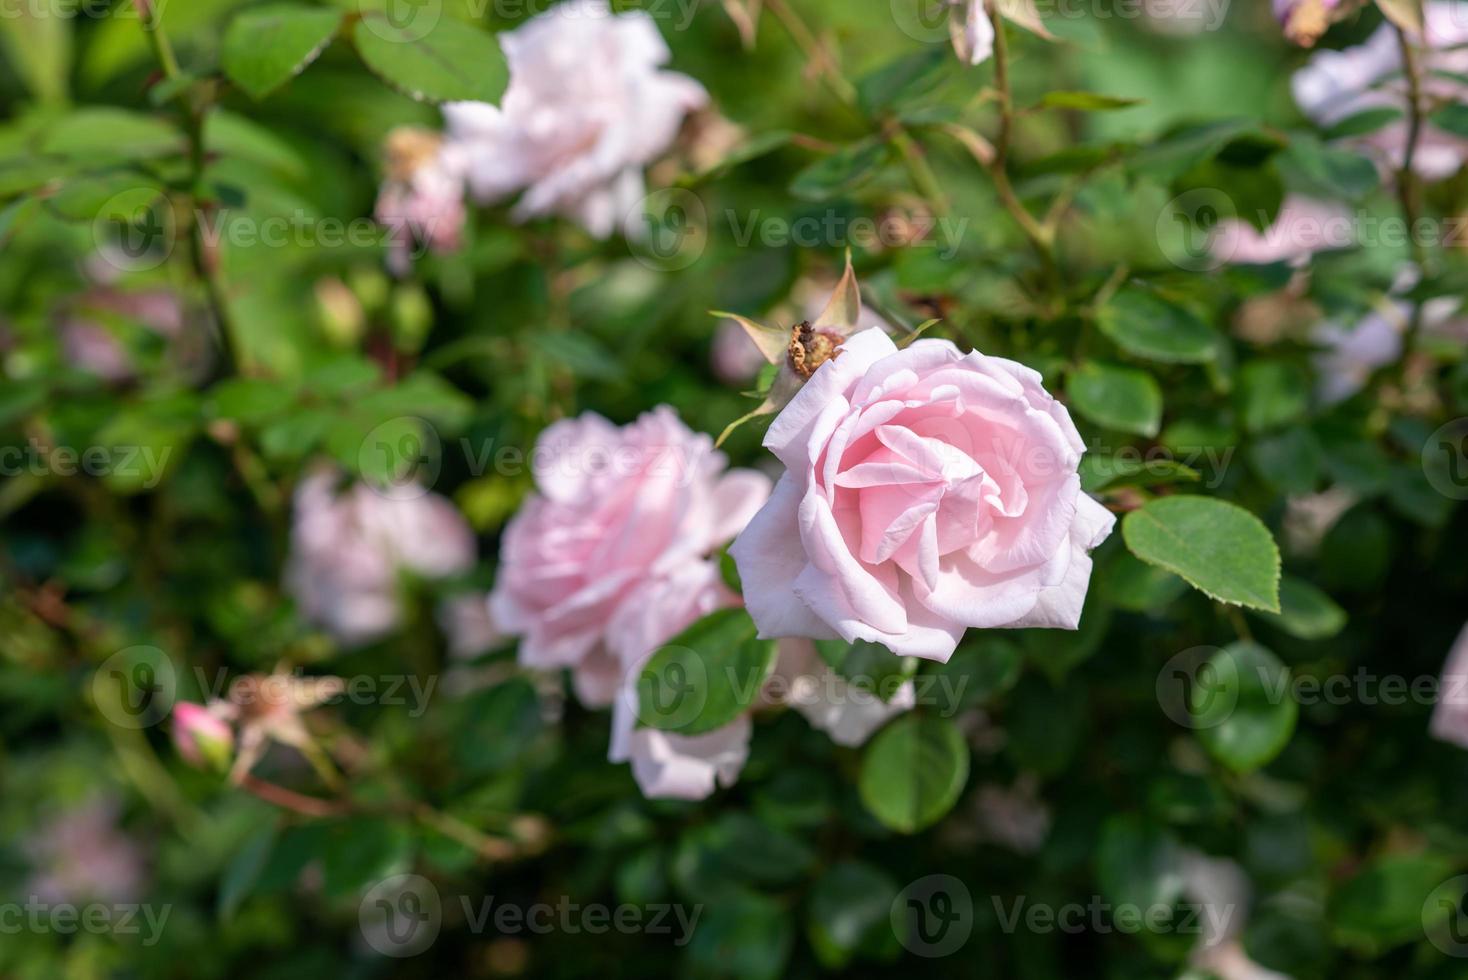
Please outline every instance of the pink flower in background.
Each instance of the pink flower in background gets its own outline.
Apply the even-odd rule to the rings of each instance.
[[[136,900],[146,888],[146,873],[143,852],[137,841],[117,828],[120,805],[110,796],[99,795],[48,818],[39,832],[29,839],[26,852],[37,871],[26,884],[26,893],[48,903],[127,902]]]
[[[1384,23],[1362,44],[1339,51],[1318,51],[1294,77],[1292,85],[1296,102],[1305,114],[1322,126],[1330,126],[1367,110],[1386,108],[1407,110],[1407,95],[1398,40],[1394,26]],[[1468,69],[1468,14],[1460,3],[1436,2],[1424,5],[1427,51],[1421,63],[1424,99],[1430,104],[1468,99],[1468,84],[1461,79]],[[1441,180],[1457,172],[1468,153],[1468,142],[1428,123],[1423,128],[1413,160],[1413,170],[1428,180]],[[1369,134],[1348,141],[1378,159],[1379,164],[1393,170],[1401,169],[1405,154],[1408,122],[1402,117]]]
[[[1239,264],[1268,264],[1287,261],[1296,266],[1303,266],[1315,252],[1349,247],[1355,244],[1356,236],[1350,212],[1339,204],[1323,202],[1297,195],[1290,195],[1284,200],[1272,224],[1262,232],[1241,218],[1226,218],[1216,225],[1209,245],[1211,253],[1219,260]]]
[[[643,169],[671,146],[686,115],[708,103],[707,91],[691,77],[662,69],[672,56],[649,14],[637,10],[614,15],[605,0],[567,0],[515,29],[498,35],[510,69],[510,84],[499,106],[476,102],[456,102],[443,105],[451,153],[461,155],[470,191],[478,202],[490,202],[524,191],[513,212],[517,221],[555,213],[576,220],[599,239],[610,235],[645,194]]]
[[[440,604],[437,615],[440,626],[447,637],[450,655],[462,659],[470,658],[489,651],[503,644],[506,638],[496,625],[489,611],[488,595],[478,592],[454,594]]]
[[[180,702],[174,705],[172,716],[172,733],[175,746],[181,757],[193,767],[227,769],[234,749],[234,732],[227,718],[232,712],[225,710],[230,707],[222,703],[205,705],[189,702]]]
[[[646,797],[700,799],[712,793],[716,787],[732,785],[746,761],[752,727],[747,714],[711,732],[690,736],[637,726],[637,681],[644,664],[666,642],[707,613],[738,604],[738,596],[723,584],[717,566],[711,561],[689,562],[663,577],[644,584],[618,612],[608,629],[607,648],[624,671],[614,690],[612,738],[609,758],[615,762],[630,761],[635,779]]]
[[[407,273],[415,240],[436,252],[454,251],[459,247],[465,219],[463,163],[459,154],[446,150],[438,134],[410,127],[401,127],[389,133],[386,145],[387,175],[380,189],[374,211],[375,219],[390,230],[388,265],[398,275]]]
[[[1430,733],[1435,738],[1468,749],[1468,625],[1464,626],[1450,650],[1443,668],[1439,685],[1440,697],[1430,720]]]
[[[884,644],[895,653],[947,660],[967,627],[1077,627],[1092,568],[1088,552],[1109,535],[1115,517],[1081,491],[1077,469],[1084,446],[1066,410],[1043,389],[1039,374],[1013,361],[960,351],[948,341],[919,340],[900,351],[880,330],[868,330],[847,339],[833,358],[823,363],[772,423],[763,442],[787,467],[770,500],[730,547],[744,583],[746,603],[763,636],[863,639]]]
[[[793,638],[780,641],[779,658],[776,669],[780,686],[771,683],[769,694],[779,693],[778,699],[795,707],[813,728],[824,732],[838,745],[856,747],[863,744],[890,719],[912,708],[916,702],[912,680],[904,681],[886,702],[877,693],[850,683],[830,668],[808,640]]]
[[[291,548],[285,573],[285,583],[308,619],[332,634],[347,647],[371,641],[395,629],[402,614],[399,577],[405,573],[434,580],[468,571],[475,559],[474,532],[448,499],[432,493],[403,498],[385,496],[359,482],[338,493],[339,475],[327,468],[303,478],[295,493]]]
[[[537,489],[507,526],[502,543],[499,576],[491,596],[491,612],[500,629],[521,637],[520,659],[528,667],[574,669],[579,695],[590,705],[610,704],[625,667],[607,640],[617,614],[647,585],[687,568],[733,537],[770,493],[768,477],[751,470],[727,470],[727,458],[714,450],[710,437],[690,431],[665,405],[620,428],[593,412],[554,424],[542,434],[531,457]]]
[[[988,60],[993,54],[995,35],[993,25],[989,17],[984,0],[969,0],[961,15],[962,19],[961,26],[956,24],[951,33],[955,52],[961,61],[976,66]]]
[[[722,382],[732,385],[742,385],[752,381],[766,362],[758,348],[738,323],[726,320],[720,323],[714,336],[711,353],[711,362],[714,372]]]
[[[184,339],[184,308],[176,294],[167,289],[149,289],[127,292],[103,285],[75,297],[73,312],[61,323],[59,330],[63,353],[70,366],[110,382],[127,381],[134,377],[138,368],[121,336],[107,325],[112,321],[123,320],[164,339],[173,347]]]

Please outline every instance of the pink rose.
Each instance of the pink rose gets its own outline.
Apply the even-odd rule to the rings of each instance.
[[[775,676],[765,690],[765,700],[789,704],[801,713],[812,727],[824,732],[838,745],[856,747],[863,744],[890,719],[915,706],[915,690],[912,680],[904,681],[886,702],[878,693],[849,682],[825,663],[809,641],[798,638],[781,640]]]
[[[665,643],[700,618],[719,609],[739,604],[737,596],[725,586],[713,561],[688,563],[662,578],[645,583],[618,612],[608,629],[607,646],[625,670],[614,705],[610,761],[630,761],[636,781],[646,797],[700,799],[709,796],[717,786],[731,786],[746,762],[752,725],[747,714],[711,732],[689,736],[636,725],[638,704],[637,681],[645,662]]]
[[[1330,126],[1370,109],[1393,108],[1406,111],[1408,98],[1399,43],[1394,26],[1383,23],[1364,43],[1338,51],[1318,50],[1292,80],[1293,94],[1302,111],[1319,125]],[[1427,39],[1420,60],[1424,100],[1431,104],[1460,101],[1468,96],[1468,87],[1459,79],[1468,69],[1468,17],[1457,3],[1434,2],[1423,5]],[[1413,159],[1413,170],[1427,180],[1441,180],[1457,172],[1468,153],[1468,142],[1429,123],[1423,127]],[[1404,117],[1348,142],[1374,155],[1380,165],[1396,171],[1403,163],[1409,124]]]
[[[591,706],[609,705],[626,668],[605,641],[617,615],[646,586],[706,557],[740,530],[769,494],[769,478],[750,470],[726,471],[726,456],[715,451],[710,437],[690,431],[666,405],[620,429],[594,412],[554,424],[541,435],[530,461],[538,489],[509,523],[502,542],[500,572],[490,600],[491,615],[502,631],[521,637],[520,662],[537,668],[573,668],[581,700]]]
[[[1077,627],[1090,575],[1089,551],[1108,536],[1115,517],[1081,491],[1077,468],[1084,446],[1065,408],[1044,391],[1039,374],[1009,360],[960,351],[948,341],[920,340],[900,351],[881,330],[867,330],[846,340],[835,357],[822,364],[772,423],[763,442],[787,467],[772,496],[730,548],[742,576],[746,603],[762,635],[875,640],[898,654],[947,660],[967,627]]]
[[[1448,655],[1441,675],[1439,687],[1439,699],[1430,721],[1430,734],[1437,739],[1468,749],[1468,625],[1458,636]]]
[[[388,497],[359,482],[338,493],[338,473],[324,468],[304,478],[295,492],[290,554],[285,573],[286,585],[309,620],[331,632],[342,645],[358,645],[378,638],[396,629],[402,613],[399,591],[400,574],[409,573],[424,578],[442,578],[467,571],[474,563],[475,543],[473,531],[448,498],[430,492],[408,497]]]
[[[671,146],[687,114],[707,104],[709,94],[691,77],[662,69],[671,55],[650,14],[638,10],[615,15],[604,0],[567,0],[511,31],[497,35],[509,66],[510,82],[499,106],[476,102],[454,102],[443,105],[449,140],[447,151],[461,158],[472,196],[484,203],[524,190],[513,212],[516,221],[554,213],[574,219],[596,237],[605,238],[626,219],[645,193],[643,169]]]
[[[1313,253],[1324,250],[1349,248],[1356,243],[1355,226],[1348,210],[1337,204],[1323,202],[1291,194],[1283,202],[1272,224],[1262,232],[1241,218],[1226,218],[1218,223],[1209,244],[1212,255],[1221,261],[1243,264],[1267,264],[1286,261],[1297,267],[1305,265]]]

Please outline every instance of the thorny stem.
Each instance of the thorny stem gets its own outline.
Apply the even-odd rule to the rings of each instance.
[[[204,124],[209,104],[181,86],[173,95],[183,112],[189,146],[189,207],[186,220],[189,226],[191,259],[195,272],[204,286],[209,307],[216,326],[220,357],[219,374],[234,374],[239,362],[238,338],[229,314],[226,294],[220,272],[217,253],[207,241],[199,213],[198,190],[203,178],[206,160]],[[167,80],[179,84],[184,77],[152,0],[134,0],[144,32]]]

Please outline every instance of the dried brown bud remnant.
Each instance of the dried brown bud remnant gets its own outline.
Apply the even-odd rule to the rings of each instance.
[[[787,352],[790,366],[801,379],[808,379],[825,362],[839,355],[839,348],[842,338],[831,332],[814,328],[809,321],[803,321],[793,326]]]
[[[414,175],[436,157],[442,144],[442,137],[433,131],[415,127],[397,127],[388,133],[385,143],[386,170],[391,179],[404,182],[410,181]]]

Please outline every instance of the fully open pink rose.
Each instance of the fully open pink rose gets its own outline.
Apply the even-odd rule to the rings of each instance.
[[[1044,391],[1039,374],[1013,361],[960,351],[948,341],[920,340],[900,351],[880,330],[867,330],[846,340],[836,357],[822,365],[771,425],[763,443],[788,467],[769,500],[731,547],[744,584],[746,604],[763,635],[873,640],[900,654],[947,660],[967,627],[1077,627],[1090,576],[1089,551],[1107,537],[1115,517],[1081,491],[1077,468],[1084,446],[1065,408]]]
[[[726,457],[714,450],[710,437],[690,431],[670,408],[660,407],[621,429],[594,413],[556,423],[543,433],[530,460],[539,492],[531,496],[507,528],[502,544],[500,574],[490,600],[492,617],[502,631],[521,636],[520,661],[531,667],[574,669],[579,698],[592,707],[610,704],[626,667],[605,641],[614,616],[648,584],[701,559],[734,536],[769,494],[769,478],[750,470],[726,471]]]

